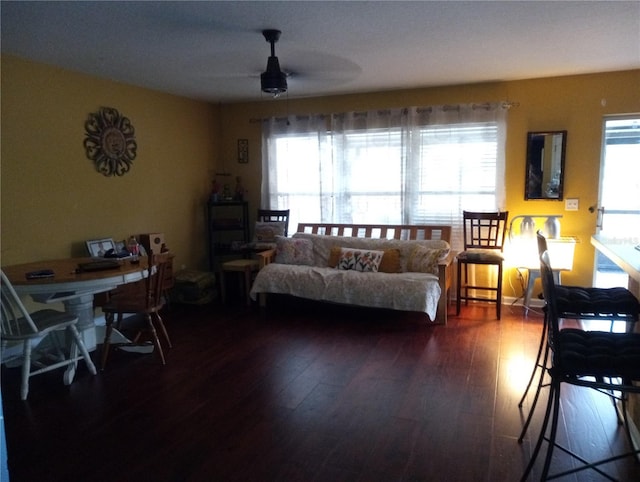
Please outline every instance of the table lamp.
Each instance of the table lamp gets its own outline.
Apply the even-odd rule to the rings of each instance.
[[[525,291],[523,305],[528,308],[536,279],[540,277],[540,264],[537,245],[536,234],[539,229],[545,235],[551,264],[556,283],[560,285],[560,272],[565,271],[571,271],[573,267],[573,262],[576,239],[570,236],[566,237],[560,237],[560,215],[534,214],[530,215],[519,215],[512,218],[509,227],[509,241],[506,251],[507,264],[517,269],[528,269],[528,279]]]

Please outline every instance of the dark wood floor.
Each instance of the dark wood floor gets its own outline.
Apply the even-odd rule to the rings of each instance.
[[[2,390],[11,481],[399,481],[517,481],[529,457],[531,441],[516,442],[524,417],[516,405],[532,367],[541,328],[540,315],[523,316],[521,308],[504,306],[502,322],[494,319],[494,309],[477,306],[464,308],[461,317],[452,316],[447,326],[428,325],[420,315],[278,300],[265,318],[241,305],[199,307],[174,305],[164,317],[174,343],[164,368],[153,355],[113,354],[106,371],[92,377],[82,365],[72,386],[64,387],[58,371],[33,378],[28,402],[19,401],[19,372],[15,369],[2,368]],[[567,390],[563,405],[566,426],[576,444],[599,456],[626,443],[609,401],[584,390]],[[640,465],[628,460],[609,467],[620,480],[640,480]],[[604,480],[598,475],[586,474],[562,480]],[[556,456],[555,467],[570,463],[565,455]],[[536,419],[531,435],[538,431]]]

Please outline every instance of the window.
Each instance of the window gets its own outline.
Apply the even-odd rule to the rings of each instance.
[[[477,125],[464,125],[452,127],[429,127],[421,129],[420,144],[421,151],[416,168],[417,195],[413,199],[412,210],[416,213],[413,222],[420,223],[450,223],[453,215],[460,213],[460,221],[462,210],[494,210],[498,204],[497,196],[498,168],[498,149],[497,128],[494,122]]]
[[[603,145],[600,205],[605,208],[603,213],[601,234],[619,238],[636,238],[640,237],[640,179],[640,116],[607,118],[604,122],[604,134]]]
[[[602,156],[600,182],[599,215],[600,225],[598,234],[633,244],[640,242],[640,165],[640,116],[635,115],[605,117],[603,124]],[[626,286],[628,277],[626,273],[599,251],[596,251],[595,276],[595,286],[604,287]]]
[[[295,227],[299,221],[374,224],[445,224],[454,226],[453,245],[461,248],[462,210],[495,210],[502,204],[504,163],[503,156],[504,123],[491,114],[487,120],[460,118],[460,109],[453,114],[451,122],[433,121],[433,111],[429,110],[427,117],[412,118],[406,109],[394,112],[354,113],[351,120],[342,115],[327,128],[325,118],[315,124],[318,130],[303,132],[291,123],[286,129],[265,128],[263,204],[271,209],[291,209],[291,226]],[[305,119],[305,128],[312,124]]]

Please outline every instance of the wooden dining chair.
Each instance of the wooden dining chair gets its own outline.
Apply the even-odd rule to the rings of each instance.
[[[223,303],[226,303],[228,291],[226,278],[229,273],[239,273],[240,289],[244,291],[247,306],[251,306],[251,299],[249,294],[254,276],[260,270],[260,263],[255,257],[256,252],[265,250],[275,246],[275,239],[277,235],[288,236],[288,229],[290,209],[282,210],[258,209],[256,226],[254,236],[254,242],[251,249],[246,252],[246,258],[227,261],[221,264],[220,280],[221,296]],[[258,230],[261,223],[265,228],[264,223],[279,223],[278,231],[265,229],[268,234],[267,239],[259,239]]]
[[[456,311],[459,316],[462,301],[486,301],[495,303],[497,319],[501,319],[502,283],[503,264],[504,260],[503,251],[506,231],[508,212],[477,212],[463,211],[463,222],[464,250],[456,255],[457,265],[457,288]],[[468,270],[469,265],[497,266],[497,278],[494,286],[488,283],[480,284],[476,282],[470,285]],[[475,293],[479,292],[490,292],[484,297]],[[461,275],[464,267],[464,281]],[[494,296],[489,295],[494,292]]]
[[[87,350],[76,326],[79,318],[72,314],[51,309],[44,309],[29,313],[14,289],[6,275],[2,271],[1,276],[2,284],[1,291],[0,336],[4,350],[5,344],[22,343],[21,359],[22,365],[22,373],[20,394],[22,400],[26,400],[29,392],[29,378],[64,366],[68,367],[63,376],[64,385],[70,385],[75,375],[75,368],[79,360],[83,359],[91,374],[96,375],[96,369]],[[32,347],[41,339],[55,332],[66,332],[72,341],[67,354],[67,348],[59,348],[54,355],[52,363],[47,363],[49,357],[44,357],[36,361],[32,359]]]
[[[284,222],[284,236],[288,236],[288,230],[290,210],[288,209],[284,210],[280,210],[258,209],[257,216],[257,222]]]
[[[165,271],[171,255],[167,252],[158,254],[149,253],[148,260],[149,264],[145,278],[139,283],[126,285],[110,295],[109,299],[102,307],[105,317],[106,328],[102,351],[102,370],[105,369],[111,346],[138,346],[144,332],[148,333],[163,365],[166,363],[164,352],[157,333],[158,329],[162,332],[164,338],[169,348],[173,347],[167,331],[159,312],[164,306],[166,301],[164,294]],[[145,328],[137,333],[132,342],[116,343],[111,343],[114,322],[120,328],[125,314],[140,315],[144,317],[146,324]]]

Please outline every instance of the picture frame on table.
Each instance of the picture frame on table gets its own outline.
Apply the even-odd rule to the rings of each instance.
[[[102,258],[104,257],[107,251],[111,250],[116,251],[116,246],[112,238],[104,238],[102,239],[90,240],[86,241],[87,249],[91,257]]]

